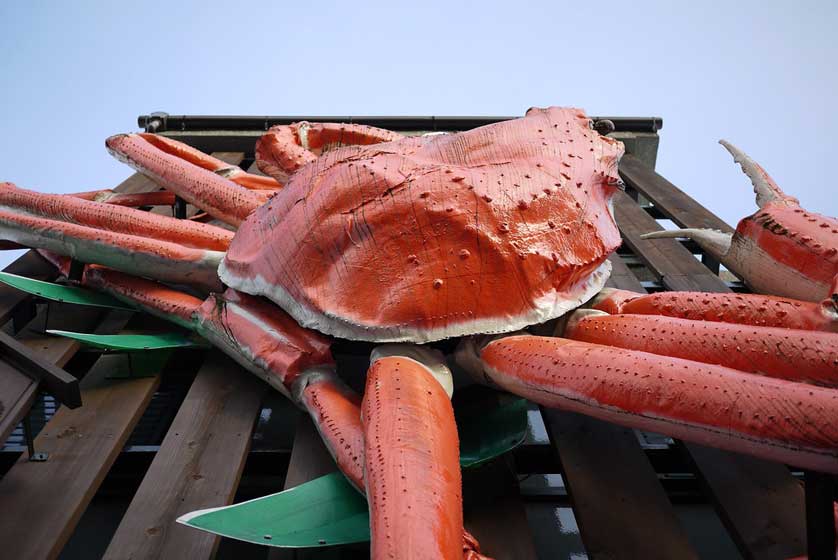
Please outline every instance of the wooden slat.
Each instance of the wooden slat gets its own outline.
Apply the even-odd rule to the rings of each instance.
[[[290,461],[283,489],[289,489],[337,470],[337,467],[310,418],[304,413],[299,413]],[[269,560],[306,560],[322,557],[319,550],[300,550],[271,548],[268,555]]]
[[[0,361],[0,446],[4,443],[8,437],[30,409],[37,394],[38,382],[11,365]]]
[[[501,459],[491,463],[463,473],[464,487],[464,494],[467,494],[464,515],[465,528],[477,538],[483,552],[496,560],[536,560],[538,557],[523,501],[521,497],[517,479],[507,463]]]
[[[644,240],[639,237],[643,234],[661,229],[657,222],[623,192],[617,192],[613,198],[615,215],[625,243],[663,283],[669,290],[730,291],[719,277],[693,257],[678,241],[673,239],[655,240]]]
[[[588,558],[668,558],[697,559],[698,555],[690,543],[660,482],[633,430],[627,429],[578,414],[543,408],[542,413],[553,445],[557,452]],[[634,282],[639,289],[640,283],[616,255],[611,258],[613,270],[609,285],[614,287]]]
[[[56,558],[148,403],[159,382],[159,375],[147,378],[124,380],[109,380],[104,377],[123,357],[119,356],[102,356],[81,383],[84,406],[76,409],[60,408],[35,440],[35,449],[49,453],[47,462],[30,462],[24,454],[0,482],[0,502],[6,515],[0,526],[0,541],[15,547],[15,558],[26,559]]]
[[[50,281],[58,275],[56,269],[35,251],[28,251],[4,269],[4,272],[25,276],[39,280]],[[5,324],[12,316],[15,310],[24,302],[29,299],[31,295],[5,284],[0,284],[0,325]]]
[[[235,494],[250,446],[252,430],[259,413],[261,400],[267,386],[217,351],[210,353],[198,373],[165,438],[107,549],[104,558],[209,558],[213,556],[219,541],[217,536],[175,523],[176,517],[194,510],[231,504]]]
[[[34,352],[28,347],[0,330],[0,357],[8,365],[13,365],[34,379],[38,380],[39,384],[54,395],[58,401],[67,406],[74,408],[81,405],[78,380],[73,376],[43,357],[40,352]]]
[[[558,451],[563,475],[588,558],[698,559],[698,555],[690,543],[686,534],[648,459],[640,446],[634,431],[584,416],[545,408],[543,413],[551,441]]]
[[[733,228],[652,169],[634,156],[627,154],[621,159],[619,167],[620,174],[627,185],[641,193],[661,210],[664,214],[681,227],[712,228],[727,232],[732,232]]]
[[[720,516],[744,557],[762,559],[785,558],[805,554],[805,507],[802,489],[784,465],[684,442],[684,447],[698,474],[712,498]],[[731,292],[724,282],[700,263],[679,243],[673,239],[641,240],[639,234],[660,229],[656,222],[623,193],[619,193],[615,198],[615,214],[626,243],[662,281],[669,290],[693,290],[715,292]],[[638,283],[629,282],[618,287],[643,292]]]

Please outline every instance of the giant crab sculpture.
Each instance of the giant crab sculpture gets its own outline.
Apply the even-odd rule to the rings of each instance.
[[[303,123],[272,128],[257,144],[258,166],[274,179],[252,175],[182,144],[151,134],[116,135],[106,145],[115,156],[206,213],[206,219],[180,220],[127,207],[171,201],[167,192],[128,196],[105,192],[66,196],[38,194],[5,183],[0,190],[0,238],[43,251],[62,266],[61,254],[88,264],[81,282],[129,301],[152,313],[193,329],[309,412],[341,470],[370,502],[373,558],[477,558],[476,544],[463,530],[456,428],[449,399],[453,383],[443,355],[426,343],[463,336],[456,358],[475,378],[546,406],[575,411],[620,424],[824,472],[838,473],[838,330],[836,291],[838,220],[802,211],[753,160],[726,144],[753,182],[761,210],[742,221],[734,236],[692,231],[670,235],[696,235],[756,291],[792,296],[683,293],[640,294],[602,289],[611,269],[607,258],[622,242],[609,205],[620,184],[616,171],[623,145],[596,132],[579,109],[531,109],[525,117],[456,134],[409,137],[365,126]],[[362,400],[335,376],[329,337],[376,342]],[[523,329],[561,317],[556,337],[530,336]]]

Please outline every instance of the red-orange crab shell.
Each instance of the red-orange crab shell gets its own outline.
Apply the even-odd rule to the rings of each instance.
[[[608,204],[618,183],[617,164],[623,152],[622,144],[592,131],[589,119],[578,109],[532,109],[522,118],[451,135],[416,137],[368,146],[351,146],[328,152],[295,173],[287,185],[241,225],[219,270],[223,283],[238,290],[268,297],[291,314],[301,324],[338,337],[357,340],[425,342],[466,334],[511,331],[558,316],[586,301],[599,291],[611,270],[606,258],[621,242]]]

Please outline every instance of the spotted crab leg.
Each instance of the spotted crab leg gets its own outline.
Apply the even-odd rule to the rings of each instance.
[[[175,203],[175,194],[167,191],[159,191],[140,193],[119,193],[109,189],[102,189],[104,190],[82,192],[69,195],[80,199],[120,206],[124,206],[136,208],[151,206],[173,206]]]
[[[663,316],[622,314],[614,315],[589,309],[575,311],[568,319],[560,335],[572,339],[724,366],[745,372],[761,374],[777,378],[838,388],[838,335],[823,332],[685,319]]]
[[[237,166],[228,163],[205,153],[187,144],[160,135],[148,133],[140,133],[136,135],[156,147],[162,152],[179,158],[198,167],[212,172],[250,190],[262,190],[275,191],[283,187],[280,183],[269,177],[249,173]]]
[[[386,356],[375,360],[368,371],[363,406],[363,421],[365,445],[364,480],[371,512],[371,558],[376,559],[452,559],[462,557],[463,531],[461,488],[457,430],[449,397],[431,370],[442,365],[428,353],[423,363],[404,356]]]
[[[322,152],[336,147],[350,145],[367,145],[398,140],[404,137],[401,134],[383,129],[364,125],[329,123],[311,123],[303,121],[289,125],[278,125],[270,128],[256,144],[256,159],[258,168],[264,173],[283,183],[301,167],[315,160]]]
[[[229,290],[222,294],[214,294],[204,301],[156,282],[95,266],[87,266],[83,279],[84,284],[129,302],[154,315],[189,328],[193,328],[247,369],[293,400],[310,415],[339,468],[363,494],[370,489],[364,472],[373,472],[373,489],[380,500],[381,492],[387,492],[396,475],[364,463],[370,446],[365,451],[365,433],[374,432],[379,442],[387,438],[368,422],[361,423],[361,399],[336,376],[326,337],[301,327],[282,311],[264,300]],[[447,478],[442,486],[433,486],[445,510],[441,520],[445,527],[438,530],[460,531],[456,539],[457,555],[442,557],[472,560],[486,559],[479,552],[477,541],[462,528],[456,428],[447,393],[429,370],[440,368],[442,358],[427,351],[411,354],[432,363],[427,368],[409,357],[391,358],[379,350],[374,359],[401,360],[418,369],[419,378],[394,391],[419,391],[428,402],[419,402],[420,406],[441,407],[435,413],[445,419],[443,433],[449,446],[453,445],[453,464],[449,466],[452,450],[447,448],[441,462],[456,473],[456,480]],[[423,436],[408,440],[414,444],[421,443],[433,434],[439,418],[415,416],[403,427],[414,436]],[[408,472],[414,488],[423,488],[426,482],[424,470],[418,468],[416,460],[435,461],[436,447],[418,450],[421,457],[417,459],[408,453],[409,465],[416,467]],[[427,538],[427,522],[410,522],[409,532],[395,533],[402,538],[412,534],[411,543]],[[416,515],[434,515],[439,512],[427,504],[417,505]],[[373,400],[367,399],[367,405],[375,407]],[[439,528],[440,521],[429,524]],[[373,507],[373,520],[378,515]],[[426,519],[412,515],[410,519]],[[456,513],[447,509],[455,506]],[[425,432],[414,432],[421,427]]]
[[[680,439],[823,472],[838,474],[838,390],[754,375],[717,365],[702,364],[678,358],[566,339],[524,335],[496,339],[476,352],[483,371],[474,371],[484,380],[542,405],[581,413],[632,428],[662,433]],[[474,355],[474,348],[462,351],[461,355]]]
[[[36,249],[44,249],[88,263],[98,263],[126,272],[178,283],[194,284],[218,290],[217,268],[232,237],[232,233],[214,226],[157,215],[130,208],[109,206],[72,197],[42,194],[20,189],[9,183],[1,183],[0,188],[0,238]]]
[[[836,292],[834,287],[838,281],[838,219],[807,211],[800,207],[797,199],[785,194],[761,166],[734,145],[722,140],[721,144],[728,150],[752,182],[759,210],[754,214],[741,220],[734,234],[708,229],[692,228],[649,233],[642,237],[648,239],[686,237],[693,240],[748,284],[755,292],[781,295],[809,301],[826,301],[838,306],[838,298],[832,299]]]
[[[592,307],[611,314],[624,313],[633,314],[656,315],[715,322],[725,322],[759,326],[832,332],[838,332],[838,310],[829,302],[817,303],[781,297],[756,294],[685,292],[674,291],[645,294],[624,290],[605,288],[592,302]]]
[[[106,139],[106,145],[111,154],[168,190],[214,217],[237,228],[245,218],[264,202],[271,191],[251,190],[235,182],[227,176],[233,174],[228,164],[181,144],[178,150],[172,149],[170,140],[161,141],[159,136],[147,134],[119,134]],[[209,165],[202,158],[214,160],[225,167],[209,169]]]

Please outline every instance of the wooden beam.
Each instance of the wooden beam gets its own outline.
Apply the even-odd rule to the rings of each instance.
[[[716,229],[726,232],[732,232],[733,228],[669,181],[655,172],[653,168],[645,164],[633,155],[627,154],[620,160],[619,171],[621,176],[628,186],[641,193],[669,218],[680,227],[687,228],[709,228]]]
[[[104,477],[145,409],[159,382],[159,375],[146,378],[122,380],[108,380],[105,375],[121,360],[122,356],[102,356],[81,382],[84,406],[76,409],[60,408],[35,440],[36,450],[49,453],[47,462],[30,462],[24,454],[0,482],[0,498],[5,514],[4,522],[0,524],[0,542],[15,544],[15,558],[27,559],[53,558],[57,557]]]
[[[335,462],[329,453],[309,416],[301,412],[298,416],[296,429],[289,466],[286,475],[284,486],[286,490],[338,470]],[[318,550],[300,550],[276,548],[270,548],[268,556],[269,560],[307,560],[319,557]]]
[[[538,558],[524,503],[521,497],[517,479],[508,462],[500,459],[474,469],[463,471],[463,495],[467,495],[464,506],[464,522],[466,530],[476,537],[483,553],[496,560],[534,560]]]
[[[615,216],[625,243],[664,284],[670,290],[729,291],[719,277],[701,263],[675,239],[653,240],[642,240],[641,235],[649,232],[661,230],[660,225],[631,199],[627,194],[618,191],[613,198]]]
[[[6,366],[15,366],[27,375],[40,383],[42,387],[54,395],[59,402],[71,408],[75,408],[82,405],[78,382],[76,378],[47,360],[39,353],[33,352],[30,348],[0,330],[0,357]]]
[[[634,431],[584,416],[552,409],[544,409],[543,413],[551,442],[557,449],[564,479],[587,555],[591,559],[609,558],[680,559],[698,559],[698,555],[690,543],[686,534],[648,459],[640,446]]]
[[[605,558],[698,559],[697,555],[678,520],[677,516],[633,430],[627,429],[578,414],[543,408],[542,412],[552,445],[556,451],[587,555],[592,559]],[[639,289],[639,282],[615,254],[611,259],[613,271],[609,286],[614,287],[630,284]]]
[[[38,381],[22,372],[8,363],[0,361],[0,446],[7,438],[28,412],[32,405],[37,394],[38,386]]]
[[[760,460],[749,456],[722,451],[684,442],[683,447],[711,497],[721,518],[744,557],[750,559],[782,559],[806,554],[805,509],[803,490],[784,465]],[[661,229],[656,222],[623,193],[618,193],[614,200],[616,218],[626,243],[669,290],[692,290],[714,292],[731,292],[722,280],[699,262],[675,239],[641,240],[639,234]],[[616,287],[642,292],[639,282],[629,281]],[[617,278],[628,279],[624,270]]]
[[[164,440],[110,543],[103,558],[212,558],[220,539],[214,535],[174,523],[177,517],[189,511],[231,504],[249,451],[252,430],[261,408],[260,404],[267,386],[217,351],[212,351],[200,369]]]

